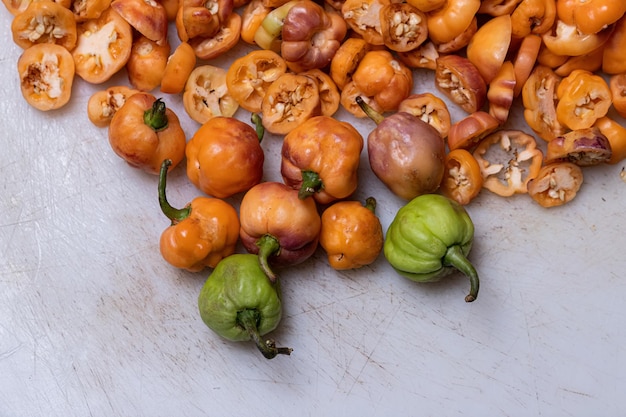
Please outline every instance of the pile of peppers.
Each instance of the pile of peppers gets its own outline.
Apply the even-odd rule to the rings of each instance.
[[[470,279],[467,303],[478,299],[479,275],[468,259],[474,238],[474,225],[465,208],[484,190],[503,197],[526,195],[542,207],[559,207],[573,200],[582,186],[585,166],[616,164],[626,159],[626,129],[617,118],[626,116],[626,2],[615,0],[410,0],[400,3],[383,0],[298,0],[187,0],[94,2],[76,10],[45,0],[34,2],[4,2],[14,19],[11,29],[14,42],[25,50],[18,63],[21,90],[26,101],[43,112],[60,108],[69,101],[74,76],[98,86],[125,67],[129,83],[96,91],[90,98],[86,114],[94,125],[107,129],[112,151],[131,166],[158,177],[159,207],[170,223],[159,238],[162,258],[172,266],[195,273],[212,270],[198,297],[200,316],[209,328],[230,341],[253,341],[266,359],[292,353],[263,336],[277,328],[282,316],[279,271],[303,263],[320,248],[326,253],[329,266],[335,270],[357,269],[375,263],[382,255],[398,274],[417,282],[435,281],[458,270]],[[376,212],[376,195],[359,202],[351,198],[362,185],[359,180],[361,156],[367,146],[369,168],[390,191],[404,201],[385,233]],[[182,164],[189,180],[202,194],[180,209],[171,206],[166,196],[167,175]],[[282,182],[264,181],[265,154],[261,143],[265,131],[283,138],[280,156]],[[201,126],[187,139],[178,116],[168,107],[169,96],[156,98],[155,92],[180,96],[187,116]],[[225,69],[211,64],[241,41],[255,48]],[[371,131],[365,139],[350,123],[335,118],[340,107],[356,118],[371,118]],[[521,101],[528,130],[504,128],[515,100]],[[432,71],[434,81],[431,91],[414,94],[414,70]],[[240,107],[251,114],[250,125],[233,117]],[[169,22],[181,43],[174,49],[168,43]],[[449,104],[466,113],[458,120],[451,120]]]

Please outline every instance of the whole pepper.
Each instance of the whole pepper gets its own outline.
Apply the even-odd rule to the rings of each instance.
[[[479,289],[479,278],[475,269],[467,258],[473,244],[474,230],[473,222],[464,208],[453,200],[438,194],[424,194],[413,199],[398,211],[388,228],[383,249],[384,255],[393,268],[400,274],[416,282],[434,282],[458,269],[470,278],[470,292],[465,298],[466,303],[476,300]]]
[[[161,99],[157,99],[149,93],[139,92],[128,97],[125,103],[120,107],[111,120],[108,132],[109,141],[114,152],[132,166],[143,170],[151,174],[158,175],[163,160],[168,159],[172,161],[171,170],[183,160],[185,155],[186,137],[176,114],[168,108]]]
[[[253,127],[233,117],[218,116],[211,118],[200,127],[186,145],[187,175],[190,181],[199,189],[209,195],[219,198],[228,198],[238,193],[246,191],[261,181],[263,173],[264,151],[260,144],[263,135]],[[261,122],[254,118],[255,124],[258,128]]]
[[[206,267],[214,268],[221,259],[234,253],[238,242],[240,225],[237,213],[233,206],[221,199],[205,197],[197,197],[182,209],[174,209],[166,199],[166,178],[168,169],[171,164],[171,160],[165,160],[162,165],[159,178],[158,192],[160,206],[163,212],[172,222],[171,226],[164,230],[160,239],[160,251],[164,259],[173,266],[195,272],[199,271]]]
[[[350,196],[357,188],[357,173],[364,142],[359,132],[351,125],[326,116],[319,116],[309,119],[286,135],[284,139],[281,154],[281,173],[285,183],[295,189],[299,190],[299,198],[305,198],[311,195],[318,203],[325,204]]]
[[[382,249],[384,240],[381,222],[375,213],[376,201],[372,196],[366,199],[365,205],[357,201],[340,201],[333,204],[324,211],[321,218],[322,224],[320,235],[320,244],[326,252],[330,266],[336,270],[354,269],[373,263],[378,257]]]
[[[262,340],[262,336],[270,332],[276,328],[281,320],[282,310],[281,293],[279,283],[271,283],[260,266],[256,256],[248,254],[235,254],[225,258],[219,262],[204,284],[198,298],[198,305],[201,318],[208,327],[220,336],[231,341],[246,341],[253,340],[264,357],[271,359],[280,354],[289,355],[293,349],[282,347],[277,347],[272,339]]]
[[[398,112],[388,117],[384,118],[364,102],[360,96],[355,99],[366,114],[376,122],[377,126],[369,135],[367,140],[368,154],[371,169],[375,174],[393,193],[406,200],[410,200],[418,195],[435,192],[440,185],[444,172],[445,144],[443,139],[435,128],[412,114],[405,112]]]
[[[308,198],[303,200],[298,197],[298,191],[282,183],[276,182],[263,182],[251,188],[244,196],[240,204],[240,237],[243,245],[249,253],[256,254],[263,269],[272,282],[277,278],[269,264],[288,266],[299,264],[309,258],[315,251],[318,245],[321,226],[321,220],[314,200]]]

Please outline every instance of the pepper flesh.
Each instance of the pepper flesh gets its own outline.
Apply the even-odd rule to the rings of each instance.
[[[293,349],[282,347],[277,347],[272,339],[262,340],[261,337],[275,329],[278,325],[282,316],[282,307],[280,287],[278,283],[271,283],[261,269],[256,256],[247,254],[233,254],[219,262],[204,284],[198,297],[198,307],[201,318],[206,325],[218,335],[230,341],[246,341],[253,340],[259,350],[265,358],[271,359],[280,354],[290,355]]]
[[[415,198],[399,209],[387,230],[383,251],[387,260],[399,274],[416,282],[435,282],[458,269],[470,279],[470,291],[465,298],[465,302],[473,302],[477,297],[479,289],[479,278],[475,269],[467,258],[472,247],[474,235],[474,225],[468,213],[460,204],[444,196],[436,194],[425,194]]]

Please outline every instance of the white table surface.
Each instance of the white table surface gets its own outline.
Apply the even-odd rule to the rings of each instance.
[[[0,417],[64,416],[231,416],[258,415],[293,416],[614,416],[626,414],[626,327],[624,321],[626,290],[626,185],[619,176],[624,164],[586,168],[584,185],[575,200],[562,208],[542,209],[527,196],[502,198],[485,191],[467,208],[476,225],[475,245],[470,257],[479,272],[482,284],[478,301],[467,305],[463,299],[470,284],[460,275],[436,284],[416,284],[395,274],[382,256],[372,265],[356,271],[334,272],[321,250],[300,267],[281,270],[285,313],[279,329],[271,334],[279,344],[294,348],[292,355],[265,360],[253,345],[222,341],[203,324],[197,311],[196,297],[209,271],[193,274],[172,268],[159,256],[158,239],[168,222],[158,209],[155,177],[130,168],[110,150],[106,130],[92,126],[86,116],[86,100],[99,88],[76,79],[71,102],[61,110],[45,113],[32,109],[21,97],[16,65],[21,50],[10,41],[10,13],[0,7],[0,23],[6,44],[0,51],[0,104],[2,159],[0,175]],[[364,151],[356,200],[372,195],[378,199],[378,212],[385,230],[401,203],[371,174]],[[200,193],[188,182],[183,169],[176,169],[168,181],[170,202],[179,208]],[[269,135],[264,139],[266,180],[279,180],[280,138]],[[179,114],[189,137],[199,126],[185,115],[180,96],[164,95],[165,102]],[[435,91],[430,77],[416,74],[416,91]],[[375,125],[365,120],[354,123],[364,135]],[[246,52],[242,47],[229,53],[220,64]],[[123,72],[106,85],[128,83]],[[511,126],[525,128],[518,112]],[[453,121],[463,115],[452,106]],[[241,109],[237,115],[246,120],[250,116]]]

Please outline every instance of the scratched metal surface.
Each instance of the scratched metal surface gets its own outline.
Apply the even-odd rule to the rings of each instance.
[[[349,415],[371,416],[508,415],[624,415],[626,328],[623,323],[625,297],[626,185],[618,176],[624,164],[585,169],[585,185],[572,204],[553,210],[542,209],[525,196],[504,199],[484,192],[468,209],[476,225],[476,243],[471,255],[483,281],[478,301],[469,305],[462,301],[469,284],[461,276],[431,285],[418,285],[396,275],[381,256],[375,264],[357,271],[337,272],[330,269],[321,250],[301,267],[281,271],[285,316],[273,337],[294,349],[292,356],[265,361],[252,345],[225,342],[207,330],[197,314],[196,299],[207,273],[193,274],[172,269],[159,257],[158,237],[167,224],[157,205],[156,178],[128,168],[109,148],[106,131],[92,126],[86,116],[86,101],[97,88],[76,80],[71,103],[59,111],[44,114],[29,107],[21,97],[15,65],[21,50],[10,42],[10,14],[0,7],[0,23],[6,44],[0,52],[0,105],[2,157],[0,179],[0,417],[64,416],[241,416],[250,414],[318,416]],[[386,229],[401,202],[386,190],[370,172],[364,152],[360,186],[354,198],[377,197],[379,215]],[[169,200],[180,207],[198,194],[180,169],[170,176]],[[280,138],[270,136],[262,143],[266,153],[266,180],[278,180]],[[198,126],[185,115],[179,96],[165,96],[166,101],[181,117],[189,137]],[[416,91],[433,90],[432,78],[417,73]],[[355,124],[365,136],[374,124],[361,120]],[[246,48],[232,51],[220,64],[244,53]],[[123,73],[109,83],[127,83]],[[510,125],[523,128],[519,118]],[[454,120],[462,116],[452,107]]]

